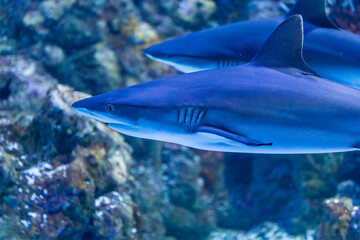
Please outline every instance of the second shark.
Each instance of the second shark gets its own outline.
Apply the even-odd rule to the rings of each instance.
[[[304,58],[311,68],[317,73],[324,78],[354,87],[360,88],[360,36],[350,32],[338,29],[329,19],[326,13],[325,4],[325,0],[299,0],[296,4],[286,16],[268,19],[263,19],[239,22],[205,30],[193,33],[149,47],[145,50],[145,54],[150,58],[170,65],[185,73],[202,70],[226,67],[242,64],[249,62],[270,35],[278,26],[283,21],[288,17],[295,14],[299,14],[303,16],[304,20],[304,32],[305,36],[304,47]]]

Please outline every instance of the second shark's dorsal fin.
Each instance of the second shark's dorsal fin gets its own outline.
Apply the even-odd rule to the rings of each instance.
[[[289,17],[293,15],[298,14],[302,15],[304,20],[311,23],[322,27],[329,28],[333,28],[338,29],[338,28],[329,18],[326,12],[326,0],[298,0],[294,6],[289,12],[286,16]]]
[[[305,73],[316,75],[312,70],[308,67],[303,58],[302,52],[303,48],[303,21],[301,15],[295,15],[290,17],[280,24],[276,30],[270,36],[263,46],[252,59],[249,64],[261,66],[265,66],[271,68],[284,69],[295,68],[300,70]]]

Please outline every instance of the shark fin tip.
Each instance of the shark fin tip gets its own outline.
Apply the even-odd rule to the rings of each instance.
[[[306,73],[316,75],[316,73],[311,70],[305,62],[302,54],[303,48],[304,37],[303,28],[303,19],[301,15],[297,14],[291,16],[281,23],[275,31],[271,35],[250,62],[250,64],[257,66],[265,66],[271,68],[282,69],[293,68],[298,69]]]

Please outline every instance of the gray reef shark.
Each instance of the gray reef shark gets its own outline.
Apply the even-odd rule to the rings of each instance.
[[[248,64],[238,66],[179,75],[156,80],[78,101],[71,106],[80,113],[105,123],[112,129],[121,133],[132,136],[175,143],[199,149],[229,152],[268,153],[314,153],[337,152],[357,150],[360,146],[360,91],[319,77],[307,66],[302,56],[303,32],[301,15],[294,15],[281,24],[266,42],[262,48]]]
[[[304,57],[306,61],[313,70],[321,76],[330,80],[358,88],[360,88],[360,36],[350,32],[338,29],[329,19],[326,13],[325,6],[325,0],[298,0],[296,4],[286,16],[274,18],[245,21],[235,23],[188,34],[181,37],[151,46],[144,51],[149,58],[168,64],[185,73],[203,70],[232,66],[249,62],[270,35],[278,26],[283,21],[288,17],[295,14],[303,15],[304,21],[305,40],[304,45]]]

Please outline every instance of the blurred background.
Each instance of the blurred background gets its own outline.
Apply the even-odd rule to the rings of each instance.
[[[142,50],[154,43],[195,31],[236,21],[284,15],[295,1],[235,0],[0,0],[0,239],[134,239],[199,240],[246,239],[347,240],[360,239],[360,153],[313,155],[263,155],[229,154],[199,151],[175,145],[127,137],[112,131],[102,124],[76,114],[70,107],[73,102],[86,97],[115,90],[138,83],[180,73],[170,67],[147,59]],[[343,28],[360,34],[360,0],[333,0],[328,3],[329,16]]]

